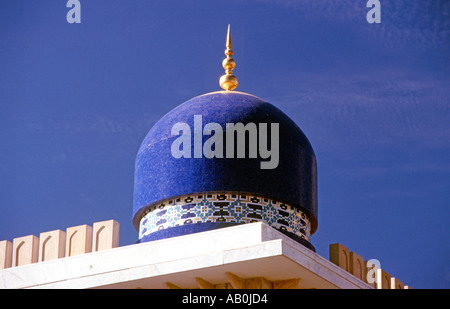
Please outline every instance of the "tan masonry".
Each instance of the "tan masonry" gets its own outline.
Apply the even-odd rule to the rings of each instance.
[[[119,247],[119,230],[120,224],[114,220],[106,220],[108,221],[95,222],[92,227],[88,225],[81,225],[67,228],[66,231],[58,230],[40,233],[39,237],[32,235],[22,237],[14,238],[12,242],[6,240],[0,241],[0,270],[8,268],[72,256],[97,251]]]
[[[389,273],[366,260],[354,252],[350,252],[348,248],[338,243],[329,245],[329,260],[346,271],[377,289],[410,289],[410,287],[404,285],[401,281],[396,278],[392,277]],[[373,283],[369,282],[368,278],[372,275],[375,279]]]

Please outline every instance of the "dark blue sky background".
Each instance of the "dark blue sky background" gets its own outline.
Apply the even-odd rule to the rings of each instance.
[[[304,131],[314,148],[318,160],[319,198],[319,228],[311,240],[320,256],[328,257],[328,244],[338,242],[367,259],[376,258],[387,272],[414,288],[450,288],[450,141],[450,1],[381,0],[381,24],[366,23],[366,0],[319,1],[307,0],[186,1],[110,0],[81,0],[81,24],[67,24],[66,0],[2,0],[0,4],[0,240],[33,234],[111,219],[121,223],[120,245],[133,244],[138,238],[131,222],[135,156],[142,140],[154,123],[172,108],[197,95],[218,90],[227,24],[231,23],[239,90],[259,96],[285,111]]]

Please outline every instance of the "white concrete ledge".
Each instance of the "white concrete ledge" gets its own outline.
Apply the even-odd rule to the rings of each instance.
[[[226,272],[231,272],[243,278],[264,277],[272,281],[294,278],[301,278],[299,288],[368,288],[372,287],[332,263],[264,223],[253,223],[145,243],[132,245],[70,257],[0,270],[0,288],[167,288],[166,282],[170,282],[184,288],[197,288],[195,277],[201,277],[215,285],[227,282]]]

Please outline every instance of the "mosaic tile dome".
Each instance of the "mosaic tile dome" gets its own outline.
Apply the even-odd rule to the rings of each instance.
[[[313,149],[301,129],[284,113],[273,105],[255,96],[239,92],[219,91],[195,97],[178,106],[161,118],[151,129],[143,141],[136,157],[135,170],[133,217],[133,224],[139,232],[139,241],[144,242],[214,229],[239,224],[263,221],[310,248],[314,249],[308,239],[317,229],[317,184],[316,161]],[[262,162],[268,162],[267,154],[264,158],[260,148],[256,157],[250,155],[251,134],[247,132],[245,139],[246,145],[244,157],[237,158],[238,136],[234,141],[234,157],[226,156],[229,145],[226,141],[227,124],[240,124],[278,124],[278,160],[276,167],[262,168]],[[215,149],[223,141],[223,157],[211,157],[195,148],[195,139],[205,145],[212,134],[208,135],[203,131],[210,122],[223,128],[223,138],[216,140]],[[176,123],[181,123],[190,128],[192,136],[191,144],[186,144],[192,149],[185,149],[191,157],[176,157],[171,150],[179,135],[173,134]],[[272,146],[269,134],[274,134],[274,128],[267,131],[267,142]],[[195,119],[201,119],[200,131],[198,124]],[[260,138],[257,146],[261,145]]]

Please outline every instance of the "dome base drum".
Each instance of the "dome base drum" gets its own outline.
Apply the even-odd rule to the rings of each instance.
[[[293,206],[265,197],[253,194],[230,192],[209,192],[202,194],[192,194],[169,199],[148,208],[144,213],[140,221],[139,234],[140,241],[148,241],[183,235],[235,225],[256,222],[264,222],[310,248],[315,250],[309,242],[311,233],[311,223],[306,213]]]

